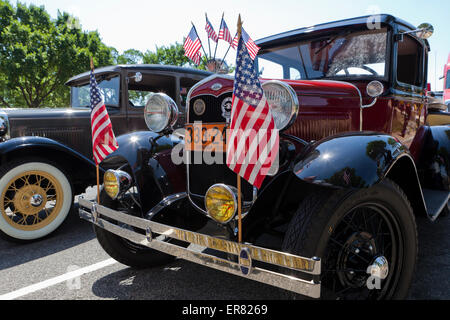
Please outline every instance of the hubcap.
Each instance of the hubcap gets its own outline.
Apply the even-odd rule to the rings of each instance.
[[[386,279],[389,273],[389,267],[387,259],[383,256],[378,256],[368,268],[368,271],[372,277],[373,276],[380,278],[382,280]]]
[[[47,172],[39,170],[33,170],[24,172],[16,176],[9,181],[1,196],[0,203],[1,214],[10,225],[17,229],[28,231],[36,230],[44,227],[54,220],[61,210],[63,197],[63,193],[61,185],[54,176]]]

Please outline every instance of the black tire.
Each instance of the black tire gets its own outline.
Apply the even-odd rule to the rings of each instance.
[[[47,237],[60,227],[73,207],[74,196],[70,178],[61,166],[44,158],[31,157],[18,160],[13,160],[0,168],[0,237],[9,241],[21,243],[27,243]]]
[[[160,266],[165,265],[173,261],[175,257],[150,248],[133,243],[107,231],[95,225],[94,228],[98,241],[103,249],[113,258],[119,262],[133,268],[140,269]],[[104,206],[113,209],[117,209],[118,203],[110,198],[104,191],[101,191],[100,196],[100,203]]]
[[[322,258],[321,291],[321,299],[406,299],[413,278],[418,252],[418,240],[416,224],[412,209],[406,195],[394,182],[387,179],[377,185],[356,191],[341,190],[309,195],[301,204],[289,225],[283,243],[283,251],[307,257],[316,256]],[[370,275],[367,268],[372,265],[377,257],[386,257],[389,267],[389,272],[386,278],[380,281],[375,289],[370,290],[368,283]]]

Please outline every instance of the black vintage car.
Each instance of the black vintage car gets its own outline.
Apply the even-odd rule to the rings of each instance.
[[[75,76],[66,82],[71,91],[71,108],[59,109],[0,109],[0,154],[1,158],[0,175],[0,236],[9,240],[27,241],[41,238],[49,234],[61,225],[72,207],[75,195],[83,193],[87,186],[95,184],[95,166],[92,160],[92,149],[89,98],[89,72]],[[172,66],[150,65],[120,65],[99,68],[95,70],[95,75],[104,96],[105,102],[116,136],[131,132],[147,129],[143,116],[143,110],[149,95],[156,92],[163,92],[172,98],[180,107],[179,124],[184,124],[184,108],[187,93],[192,86],[200,80],[211,74],[205,71]]]
[[[120,262],[133,267],[147,267],[167,263],[174,256],[311,297],[333,299],[401,299],[406,297],[414,274],[418,247],[416,216],[424,216],[433,221],[449,209],[450,185],[450,115],[427,99],[427,57],[430,43],[425,39],[433,33],[430,25],[415,26],[390,15],[379,15],[377,25],[371,24],[373,16],[361,17],[294,30],[267,37],[256,42],[261,48],[254,62],[262,77],[261,82],[280,134],[278,170],[267,176],[258,190],[243,180],[240,195],[236,175],[225,163],[227,138],[224,134],[229,124],[235,77],[224,75],[212,75],[193,86],[188,94],[186,130],[173,130],[170,116],[160,117],[161,110],[167,110],[176,103],[163,94],[148,104],[147,122],[151,130],[118,137],[121,148],[104,161],[105,175],[99,203],[79,199],[80,216],[92,222],[99,242],[107,253]],[[240,232],[238,212],[242,208],[242,227]]]

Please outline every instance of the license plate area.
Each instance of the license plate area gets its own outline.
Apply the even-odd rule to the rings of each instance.
[[[188,151],[216,152],[226,152],[226,139],[227,123],[211,123],[207,124],[199,123],[195,123],[193,124],[185,124],[185,150]]]

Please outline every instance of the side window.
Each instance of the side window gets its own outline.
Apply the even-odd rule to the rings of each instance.
[[[129,107],[136,108],[144,108],[148,100],[149,96],[153,93],[164,93],[171,97],[176,102],[175,85],[175,78],[172,76],[154,74],[142,72],[142,79],[139,83],[131,79],[128,84],[128,103]],[[135,74],[130,72],[128,76],[132,76]]]
[[[397,69],[397,80],[402,83],[410,85],[418,86],[422,86],[422,61],[423,49],[421,45],[414,39],[408,35],[404,35],[402,41],[398,41]]]

